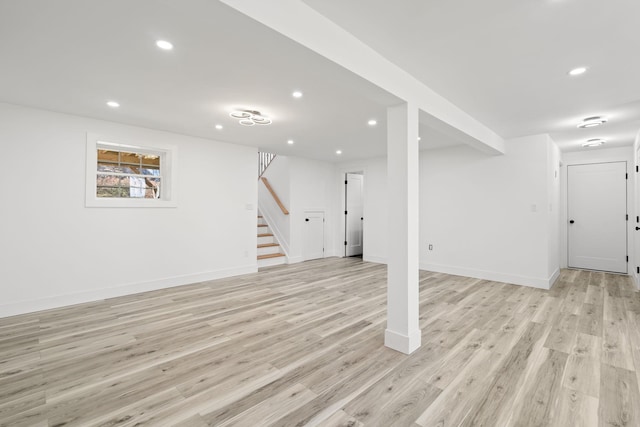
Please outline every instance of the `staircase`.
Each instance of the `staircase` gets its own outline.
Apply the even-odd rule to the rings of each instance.
[[[282,253],[281,248],[275,237],[270,230],[263,217],[259,215],[258,217],[257,230],[257,258],[258,268],[283,264],[286,262],[286,257],[284,253]]]

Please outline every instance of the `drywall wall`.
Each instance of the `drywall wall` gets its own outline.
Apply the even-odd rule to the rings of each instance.
[[[303,227],[305,223],[305,212],[309,211],[325,213],[324,236],[325,242],[325,257],[334,255],[334,230],[335,224],[334,217],[330,214],[335,211],[333,187],[331,183],[335,173],[334,165],[328,162],[292,157],[288,159],[290,164],[291,202],[291,249],[289,263],[303,261]]]
[[[560,229],[561,240],[560,253],[560,263],[563,269],[567,267],[567,240],[568,236],[567,231],[567,166],[572,165],[623,161],[627,163],[627,172],[631,178],[634,165],[634,152],[632,146],[615,148],[586,150],[584,151],[563,153],[562,157],[560,198],[561,202]],[[627,251],[630,260],[635,260],[635,223],[629,220],[627,233],[628,239],[628,246]],[[633,206],[635,206],[635,180],[630,178],[627,182],[627,211],[631,217],[633,213]],[[630,265],[628,270],[630,274],[636,265]]]
[[[561,210],[560,189],[561,175],[560,171],[561,163],[561,152],[557,144],[548,136],[547,149],[548,149],[547,158],[548,163],[546,172],[547,176],[548,212],[548,229],[549,233],[548,240],[548,273],[550,277],[558,277],[560,272],[560,258],[561,236],[560,232]]]
[[[553,273],[549,271],[549,197],[547,185],[548,154],[550,139],[545,135],[510,140],[506,142],[507,153],[503,156],[490,157],[464,146],[423,152],[421,158],[420,192],[421,196],[420,214],[421,220],[420,240],[421,268],[438,271],[543,288],[548,288],[554,279]],[[433,250],[428,249],[429,244],[433,244]]]
[[[325,257],[334,255],[335,220],[334,191],[333,180],[335,176],[335,168],[331,163],[289,156],[277,156],[263,175],[267,178],[289,212],[289,215],[283,215],[268,192],[261,187],[259,191],[259,207],[287,255],[287,263],[294,263],[303,261],[303,227],[305,220],[305,211],[323,212],[325,216]]]
[[[0,276],[3,284],[0,288],[0,317],[177,285],[256,271],[256,237],[255,233],[257,194],[256,149],[97,120],[4,104],[0,104],[0,140],[5,161],[0,171],[0,184],[4,202],[0,211]],[[102,135],[116,142],[175,147],[174,162],[177,181],[177,208],[85,208],[86,132]]]
[[[557,221],[557,196],[553,188],[559,184],[550,177],[554,174],[552,166],[561,154],[548,135],[540,135],[506,141],[507,154],[500,156],[489,156],[472,148],[464,146],[422,151],[420,157],[420,266],[424,269],[543,288],[548,288],[558,274],[557,250],[558,240],[552,225]],[[366,181],[364,203],[364,260],[386,262],[386,243],[389,227],[387,220],[386,159],[382,158],[342,164],[338,165],[338,178],[343,172],[359,170],[364,172]]]

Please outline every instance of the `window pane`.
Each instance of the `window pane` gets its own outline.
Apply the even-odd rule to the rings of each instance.
[[[159,169],[160,163],[160,157],[156,155],[143,155],[142,158],[142,165],[145,166],[154,166]]]
[[[122,173],[125,174],[140,174],[140,168],[137,166],[125,165],[119,166],[115,164],[103,163],[98,163],[98,171],[101,172]]]
[[[160,198],[160,179],[158,178],[145,178],[146,184],[147,184],[145,193],[145,197],[148,198]]]
[[[160,172],[159,168],[156,168],[147,166],[143,166],[143,167],[141,170],[141,174],[145,175],[156,176],[160,176]]]
[[[119,159],[117,151],[108,150],[102,149],[98,149],[97,151],[98,157],[97,155],[98,161],[116,162],[117,163]]]

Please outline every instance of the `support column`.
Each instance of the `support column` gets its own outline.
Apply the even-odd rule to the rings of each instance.
[[[387,153],[388,157],[387,172],[388,179],[389,233],[387,300],[387,328],[385,332],[385,345],[408,355],[421,346],[421,332],[419,328],[419,222],[418,214],[419,208],[419,187],[418,108],[414,105],[406,103],[387,109]]]

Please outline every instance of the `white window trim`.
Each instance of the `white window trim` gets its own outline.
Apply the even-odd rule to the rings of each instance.
[[[177,208],[177,179],[174,161],[178,151],[175,146],[148,145],[144,142],[136,144],[125,143],[119,138],[106,137],[91,133],[87,133],[86,156],[86,186],[85,207],[149,208]],[[96,196],[97,174],[97,150],[99,146],[110,146],[118,150],[128,149],[138,152],[160,154],[161,158],[161,165],[162,183],[160,199],[126,198],[102,198]]]

